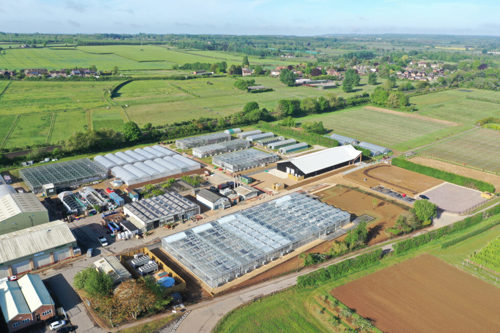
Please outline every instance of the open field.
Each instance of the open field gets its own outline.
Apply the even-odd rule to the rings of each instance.
[[[418,151],[423,156],[452,162],[463,166],[467,166],[495,173],[500,173],[500,140],[500,131],[488,129],[474,129],[463,134],[435,144]]]
[[[500,275],[500,258],[499,254],[500,252],[500,236],[494,240],[490,242],[487,246],[483,247],[480,251],[476,252],[472,255],[471,254],[470,260],[477,264],[485,267]]]
[[[450,163],[434,159],[428,158],[421,156],[415,156],[410,159],[410,161],[419,164],[439,169],[445,171],[454,173],[462,176],[471,178],[479,180],[493,184],[497,190],[500,190],[500,176],[465,167]]]
[[[358,216],[366,214],[376,219],[368,224],[369,234],[369,245],[384,241],[389,238],[384,230],[394,225],[398,217],[409,210],[400,206],[378,198],[370,194],[361,192],[341,185],[333,187],[317,193],[316,194],[322,201],[328,204],[347,211]]]
[[[410,98],[410,102],[416,105],[418,110],[417,114],[423,115],[445,120],[457,122],[463,124],[471,125],[481,119],[489,117],[500,117],[500,95],[496,92],[487,90],[469,89],[455,89],[446,91],[417,96]]]
[[[427,190],[444,182],[443,181],[435,178],[420,174],[394,166],[386,165],[378,165],[366,168],[349,173],[344,177],[369,188],[382,184],[384,186],[400,192],[415,195],[426,190]]]
[[[426,143],[429,143],[440,137],[445,137],[459,128],[430,120],[409,117],[404,113],[389,113],[380,111],[367,107],[359,107],[325,114],[304,117],[299,121],[322,121],[325,127],[335,133],[354,138],[361,141],[366,141],[388,147],[397,150],[407,150]]]
[[[110,70],[116,65],[122,70],[139,70],[172,69],[173,65],[198,62],[211,63],[225,61],[229,64],[241,64],[243,55],[239,55],[214,51],[183,50],[167,47],[163,45],[106,45],[104,46],[56,47],[46,48],[5,49],[5,54],[0,54],[0,68],[15,70],[30,68],[37,68],[58,69],[80,67],[89,67],[94,65],[101,70]],[[257,58],[249,56],[250,64],[258,64],[270,66],[285,65],[301,62],[301,59]]]
[[[16,126],[10,134],[5,143],[5,147],[19,147],[25,146],[28,139],[31,144],[43,144],[48,143],[51,126],[53,121],[54,113],[45,112],[41,113],[22,114],[16,123]]]
[[[123,126],[124,122],[120,107],[115,106],[115,107],[95,109],[91,111],[92,127],[95,130],[106,128],[117,130],[121,130]]]
[[[385,332],[405,332],[410,328],[414,332],[443,332],[447,331],[460,332],[490,332],[497,331],[500,327],[500,318],[497,313],[500,290],[495,287],[453,267],[430,255],[423,255],[396,265],[334,289],[332,294],[362,316],[374,319],[376,326]]]
[[[491,223],[500,217],[496,215],[474,226],[431,242],[414,251],[398,256],[394,255],[387,257],[377,265],[339,279],[331,281],[316,288],[299,289],[295,287],[268,297],[263,298],[231,312],[220,322],[215,332],[233,332],[237,331],[254,332],[262,332],[260,327],[268,325],[270,321],[279,320],[279,315],[273,316],[278,312],[291,306],[294,315],[302,321],[316,319],[316,327],[310,331],[318,332],[327,331],[342,331],[342,327],[332,326],[329,315],[323,318],[318,314],[317,299],[321,298],[330,293],[332,289],[371,274],[398,263],[402,263],[421,254],[429,253],[469,272],[470,271],[460,264],[474,251],[484,246],[484,244],[497,237],[500,232],[500,225],[445,249],[441,249],[441,243],[461,236],[481,228],[486,224]],[[292,332],[292,329],[288,330],[289,324],[285,324],[276,331]],[[425,275],[432,279],[435,275],[433,271],[424,271]],[[467,302],[464,306],[470,306],[471,302]],[[478,282],[471,276],[474,281],[474,286]],[[492,318],[497,320],[494,314]]]

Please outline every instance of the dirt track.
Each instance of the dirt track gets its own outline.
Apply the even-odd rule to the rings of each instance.
[[[498,314],[500,295],[500,289],[457,269],[433,256],[429,255],[422,255],[334,289],[332,294],[364,317],[373,318],[377,327],[385,332],[500,332],[500,318]]]
[[[424,116],[418,114],[408,113],[382,108],[371,106],[367,106],[364,108],[371,110],[397,115],[410,118],[418,119],[426,121],[430,121],[441,124],[451,126],[458,126],[459,124],[454,122],[430,117]]]

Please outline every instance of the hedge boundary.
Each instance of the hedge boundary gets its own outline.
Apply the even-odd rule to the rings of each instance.
[[[492,223],[474,231],[462,236],[456,238],[447,242],[443,243],[441,246],[442,249],[444,249],[463,241],[469,238],[482,233],[494,227],[499,224],[500,224],[500,220],[499,220]]]
[[[473,188],[477,189],[484,192],[488,192],[495,193],[495,187],[490,183],[463,176],[418,164],[409,161],[401,158],[392,158],[392,165],[396,166],[412,171],[439,179],[462,186]]]

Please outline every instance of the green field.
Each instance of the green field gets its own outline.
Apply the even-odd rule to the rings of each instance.
[[[492,241],[478,252],[473,254],[471,258],[472,261],[494,271],[500,273],[500,255],[499,257],[500,249],[500,238],[496,238],[496,239]]]
[[[456,136],[420,150],[419,153],[426,156],[452,162],[458,164],[496,173],[500,173],[500,131],[488,129],[483,129],[477,128],[460,135]]]
[[[363,107],[359,107],[346,110],[301,118],[299,122],[314,121],[322,121],[325,127],[335,133],[355,138],[360,141],[365,141],[385,146],[397,150],[407,150],[454,130],[454,127],[429,120],[425,120],[406,117],[405,113],[397,114],[391,114],[370,109]]]
[[[332,326],[329,314],[319,314],[317,300],[328,294],[334,288],[400,262],[417,256],[424,253],[432,254],[462,269],[465,268],[461,264],[465,258],[491,240],[497,238],[500,233],[500,225],[448,248],[441,250],[441,243],[468,233],[481,227],[500,217],[497,215],[470,228],[431,242],[415,250],[403,255],[387,257],[380,264],[343,278],[324,284],[317,288],[312,288],[301,289],[294,287],[282,292],[261,299],[231,312],[221,320],[214,331],[219,333],[228,332],[324,332],[339,331],[339,327]]]
[[[481,119],[489,117],[500,117],[500,93],[488,90],[466,89],[455,89],[446,91],[413,97],[410,100],[411,103],[416,105],[419,114],[445,120],[452,121],[467,125],[471,125]]]
[[[239,55],[215,51],[195,51],[175,49],[160,45],[107,45],[102,46],[59,47],[47,48],[5,49],[5,54],[0,54],[0,68],[4,69],[17,70],[29,68],[39,68],[56,69],[97,66],[99,70],[111,70],[114,66],[118,66],[120,70],[142,70],[171,69],[174,64],[181,64],[199,62],[211,63],[225,61],[229,64],[241,64],[243,55]],[[293,59],[265,58],[249,57],[250,63],[269,66],[286,65],[300,62],[302,59]]]
[[[16,126],[7,139],[5,145],[7,147],[21,147],[26,145],[28,139],[31,144],[43,144],[48,143],[51,129],[51,124],[53,120],[54,114],[49,112],[42,113],[22,114],[16,124]]]
[[[112,107],[108,109],[106,108],[93,110],[91,111],[92,125],[94,130],[109,128],[116,130],[121,130],[124,122],[121,112],[121,107]]]

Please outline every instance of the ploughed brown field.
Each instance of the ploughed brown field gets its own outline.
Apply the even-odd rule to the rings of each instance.
[[[411,195],[415,195],[429,189],[442,183],[444,181],[394,166],[388,165],[380,164],[375,166],[363,169],[350,173],[345,176],[346,178],[368,187],[373,187],[378,185],[382,185],[393,190]]]
[[[500,332],[500,289],[468,274],[430,255],[423,255],[382,270],[334,289],[331,293],[345,304],[364,317],[373,319],[376,326],[385,332]]]

